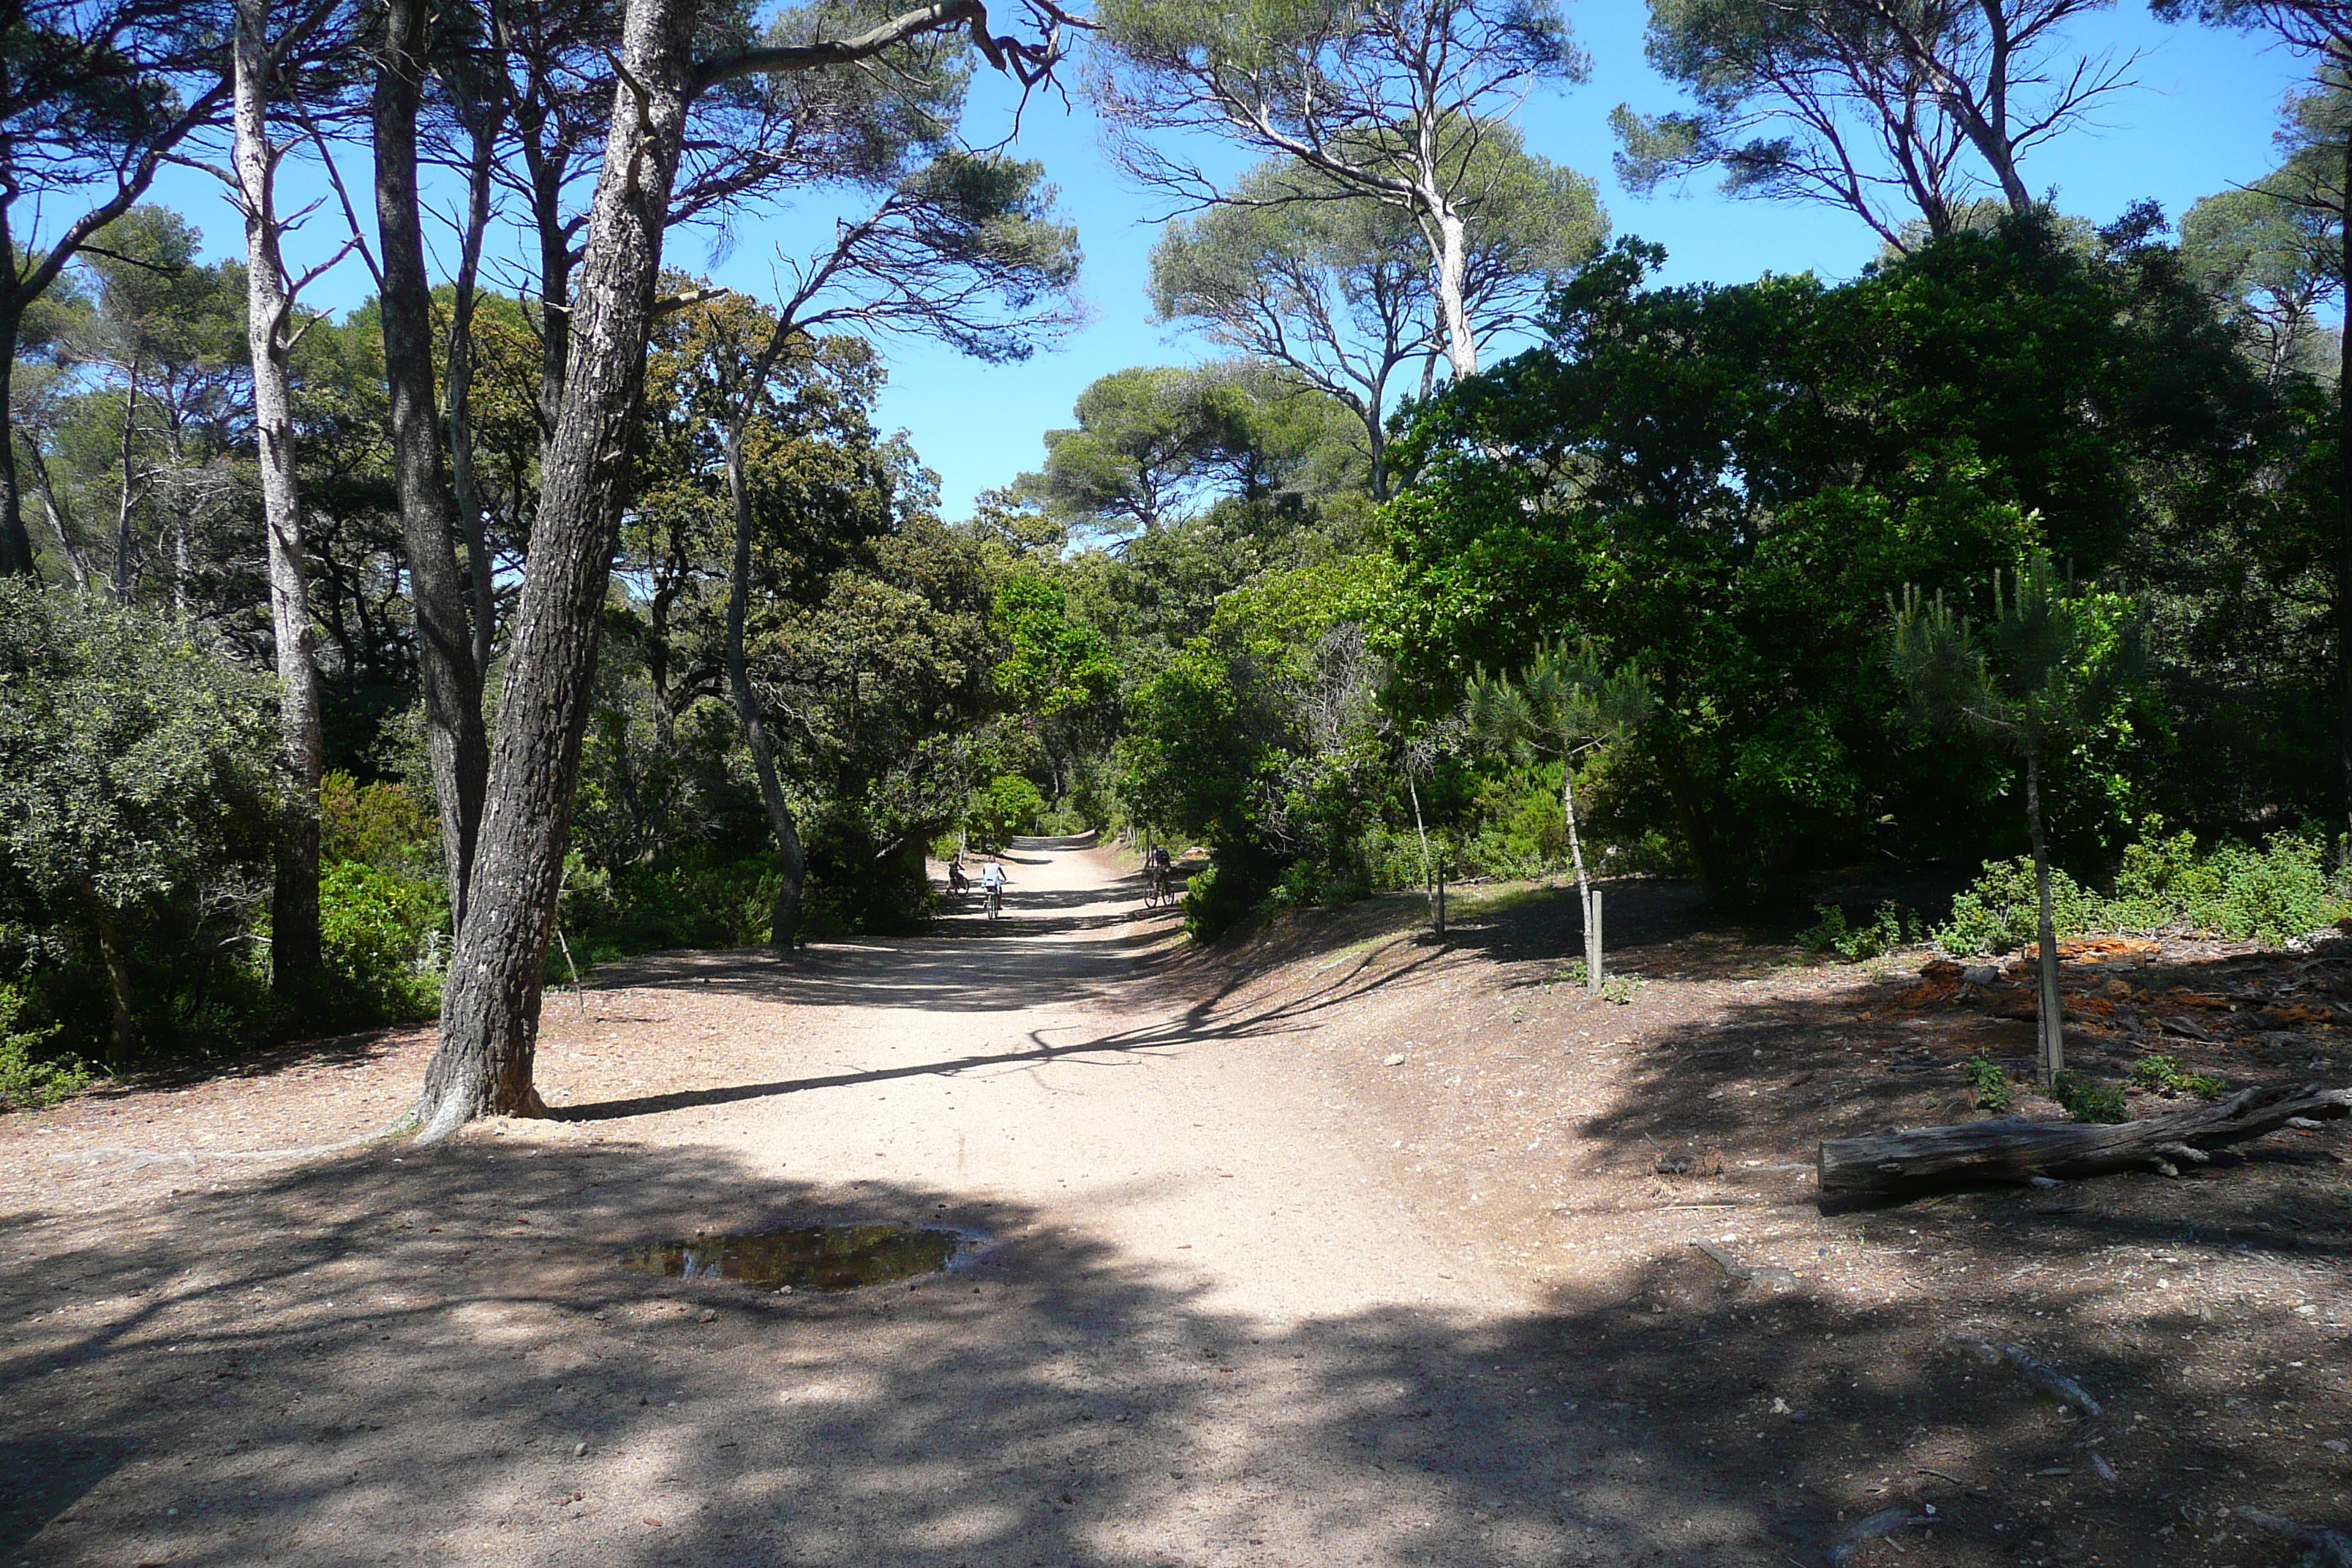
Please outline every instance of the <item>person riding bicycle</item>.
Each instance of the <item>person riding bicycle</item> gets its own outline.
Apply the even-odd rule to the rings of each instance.
[[[1145,860],[1145,870],[1153,899],[1157,900],[1167,896],[1172,869],[1172,860],[1165,846],[1157,846],[1148,852]]]
[[[982,886],[987,896],[991,914],[994,913],[1001,904],[1003,889],[1007,880],[1000,864],[992,860],[982,868],[981,879]]]
[[[948,864],[947,873],[950,890],[951,894],[961,895],[968,893],[971,887],[971,879],[964,872],[961,863],[961,854],[959,850]]]

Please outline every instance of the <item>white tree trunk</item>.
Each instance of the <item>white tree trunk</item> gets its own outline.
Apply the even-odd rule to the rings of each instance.
[[[1475,374],[1478,370],[1477,347],[1465,300],[1468,242],[1467,219],[1440,194],[1433,196],[1433,220],[1438,243],[1434,248],[1438,303],[1448,359],[1456,382]]]
[[[272,81],[267,0],[238,0],[234,47],[234,170],[245,226],[247,249],[248,326],[277,672],[280,681],[280,736],[292,786],[281,815],[272,928],[273,972],[280,991],[308,985],[320,966],[318,794],[323,763],[323,742],[297,479],[289,374],[292,300],[281,257],[282,226],[274,210],[274,174],[278,153],[268,141],[267,110]]]

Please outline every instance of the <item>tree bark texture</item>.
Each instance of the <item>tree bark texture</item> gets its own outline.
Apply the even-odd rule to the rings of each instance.
[[[805,879],[805,854],[790,805],[782,790],[772,743],[748,672],[746,634],[753,516],[743,464],[743,439],[751,400],[765,382],[776,351],[786,339],[782,325],[740,392],[742,402],[727,433],[726,463],[735,531],[730,587],[726,621],[726,652],[728,674],[737,714],[751,751],[763,805],[777,842],[780,884],[772,910],[771,945],[788,952],[795,943]]]
[[[422,100],[426,0],[388,0],[373,102],[374,185],[382,270],[381,311],[395,482],[416,627],[417,656],[434,784],[453,913],[463,929],[489,761],[482,710],[482,679],[455,555],[453,508],[443,473],[435,395],[431,287],[422,240],[417,179],[416,121]]]
[[[2336,391],[2338,448],[2335,580],[2336,653],[2336,683],[2340,800],[2339,825],[2347,837],[2346,853],[2352,856],[2352,384],[2343,378],[2352,373],[2352,332],[2345,333],[2340,346],[2339,376]],[[2342,289],[2352,289],[2352,132],[2347,132],[2345,143],[2338,237]],[[2339,299],[2352,299],[2352,292],[2339,291]]]
[[[459,931],[445,992],[440,1041],[417,1110],[424,1140],[443,1139],[477,1114],[529,1114],[540,1109],[531,1081],[535,1037],[601,616],[636,422],[667,205],[689,100],[693,0],[631,0],[624,20],[621,75],[573,300],[570,352],[509,658],[467,917]]]
[[[293,300],[281,256],[282,227],[274,208],[274,175],[278,152],[268,140],[268,106],[274,74],[268,35],[268,0],[238,0],[234,43],[234,169],[247,242],[248,331],[277,673],[279,680],[280,744],[291,780],[278,822],[271,938],[273,984],[281,995],[301,995],[314,985],[320,967],[319,787],[323,769],[323,738],[297,472],[289,371]]]
[[[2296,1121],[2314,1122],[2352,1114],[2352,1089],[2324,1089],[2316,1084],[2252,1087],[2217,1102],[2167,1115],[2106,1125],[2008,1119],[1826,1141],[1819,1146],[1819,1190],[1823,1193],[1893,1192],[1978,1182],[2022,1181],[2037,1175],[2075,1177],[2137,1169],[2178,1174],[2178,1163],[2204,1164],[2210,1150],[2259,1138]]]
[[[2029,749],[2025,757],[2027,805],[2037,885],[2038,980],[2037,1030],[2040,1081],[2047,1087],[2064,1068],[2063,1012],[2059,986],[2058,958],[2045,832],[2039,789],[2039,753]]]
[[[20,331],[21,309],[0,309],[0,576],[36,576],[36,560],[28,529],[23,515],[21,482],[12,428],[5,412],[11,405],[14,357]],[[0,225],[0,256],[7,255],[5,226]]]
[[[445,401],[453,487],[460,531],[467,544],[473,630],[472,656],[477,683],[485,679],[492,658],[495,611],[495,564],[489,550],[483,504],[474,469],[471,401],[475,352],[473,324],[478,300],[479,264],[490,213],[491,182],[497,149],[497,130],[503,121],[503,100],[480,108],[473,129],[474,147],[468,173],[468,205],[459,267],[455,281]]]

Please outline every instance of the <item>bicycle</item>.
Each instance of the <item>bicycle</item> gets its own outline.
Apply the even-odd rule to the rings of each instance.
[[[992,921],[1000,917],[1002,910],[1003,886],[1001,882],[988,884],[987,889],[987,900],[986,910],[988,918]]]
[[[1158,908],[1171,900],[1171,893],[1169,873],[1166,868],[1155,866],[1149,869],[1147,890],[1147,908]]]

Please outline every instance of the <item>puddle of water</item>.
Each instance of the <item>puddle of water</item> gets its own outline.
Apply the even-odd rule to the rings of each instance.
[[[672,1278],[739,1282],[764,1287],[835,1292],[938,1272],[977,1247],[977,1238],[960,1231],[887,1225],[793,1226],[745,1235],[705,1237],[689,1241],[660,1243],[633,1250],[621,1259],[624,1268]]]

